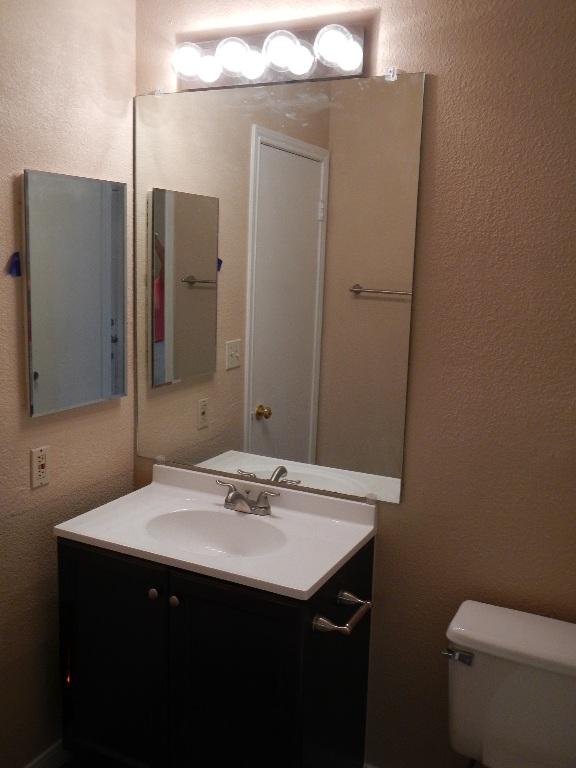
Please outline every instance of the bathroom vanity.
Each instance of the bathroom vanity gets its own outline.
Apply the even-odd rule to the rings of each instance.
[[[64,744],[85,763],[106,766],[238,766],[250,768],[361,768],[363,764],[374,524],[374,506],[354,501],[324,497],[287,489],[271,501],[271,514],[263,518],[223,509],[224,495],[211,475],[156,466],[152,485],[56,527],[59,549],[62,680],[64,695]],[[250,483],[241,487],[249,495]]]

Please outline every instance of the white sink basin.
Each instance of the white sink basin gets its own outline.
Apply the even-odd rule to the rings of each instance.
[[[155,466],[152,484],[57,526],[55,532],[57,536],[194,572],[306,601],[349,559],[375,535],[375,510],[372,505],[347,499],[336,499],[283,487],[274,489],[280,494],[271,498],[271,515],[257,516],[224,509],[225,490],[216,484],[215,475],[163,466]],[[239,490],[261,491],[264,486],[237,480]]]
[[[183,509],[153,517],[146,525],[148,532],[157,540],[189,551],[217,555],[257,556],[271,553],[280,549],[286,544],[286,536],[279,530],[273,527],[264,520],[243,513],[211,510]]]

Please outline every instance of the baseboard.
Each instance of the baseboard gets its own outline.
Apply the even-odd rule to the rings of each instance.
[[[61,768],[65,763],[68,757],[67,753],[63,749],[61,740],[59,740],[29,763],[24,768]]]

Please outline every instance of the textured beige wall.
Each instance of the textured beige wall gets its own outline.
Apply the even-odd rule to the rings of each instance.
[[[133,398],[81,408],[66,413],[29,419],[26,408],[22,280],[0,274],[0,717],[0,765],[4,768],[20,768],[59,737],[59,699],[57,676],[56,554],[51,528],[56,523],[131,490],[133,459]],[[119,180],[131,184],[131,98],[134,90],[135,8],[133,1],[99,0],[93,4],[77,0],[3,0],[0,10],[0,250],[2,266],[11,252],[22,249],[20,175],[25,168]],[[47,487],[29,490],[29,448],[50,445],[51,481]],[[129,216],[128,261],[130,268],[132,249]],[[131,328],[127,330],[131,365]],[[129,375],[128,392],[134,386]]]
[[[191,377],[212,369],[216,342],[217,297],[214,285],[192,287],[182,282],[182,278],[192,275],[198,280],[216,279],[218,251],[218,200],[212,197],[198,196],[192,198],[177,194],[174,198],[174,270],[171,289],[174,306],[173,328],[175,375],[179,378]],[[190,349],[194,349],[194,355],[190,355]]]
[[[423,76],[419,74],[400,74],[396,82],[366,81],[361,89],[346,89],[347,81],[335,82],[332,89],[340,109],[331,111],[330,132],[330,186],[328,202],[325,288],[320,384],[317,463],[323,465],[394,477],[402,476],[411,304],[407,298],[366,295],[356,297],[349,293],[350,286],[358,282],[366,286],[412,291],[422,112]]]
[[[572,0],[384,0],[381,11],[380,62],[427,73],[413,312],[403,503],[399,507],[381,505],[376,568],[376,594],[369,716],[369,759],[380,768],[444,768],[466,765],[448,749],[446,664],[440,655],[447,623],[463,598],[474,598],[576,621],[576,549],[574,419],[575,262],[573,257],[575,64],[576,6]],[[169,87],[168,56],[176,35],[184,31],[364,8],[377,9],[380,4],[333,0],[311,2],[227,1],[139,0],[138,59],[139,93],[163,84]]]
[[[383,57],[402,66],[429,72],[425,102],[405,456],[404,502],[398,509],[381,507],[376,588],[377,612],[372,663],[373,683],[370,710],[370,753],[374,764],[391,768],[415,768],[426,754],[437,767],[465,764],[448,754],[446,735],[446,664],[440,656],[446,624],[462,599],[471,598],[576,621],[576,515],[575,388],[576,263],[574,259],[575,68],[576,5],[571,0],[411,1],[399,4],[385,2],[382,15]]]

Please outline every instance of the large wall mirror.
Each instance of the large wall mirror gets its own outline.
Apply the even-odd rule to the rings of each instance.
[[[29,389],[30,415],[38,416],[125,395],[125,297],[126,185],[121,183],[28,170],[24,173],[28,330]]]
[[[143,96],[136,98],[136,239],[138,402],[138,452],[140,456],[221,472],[296,484],[302,487],[396,502],[400,500],[424,75],[400,73],[394,82],[379,78],[355,78]],[[162,325],[156,301],[160,273],[179,295],[179,312],[184,318],[177,358],[185,376],[167,374],[166,341],[173,337],[164,300]],[[181,217],[166,216],[168,196],[172,212],[180,200]],[[164,340],[163,367],[158,365],[158,340]],[[166,242],[172,252],[169,279]]]

